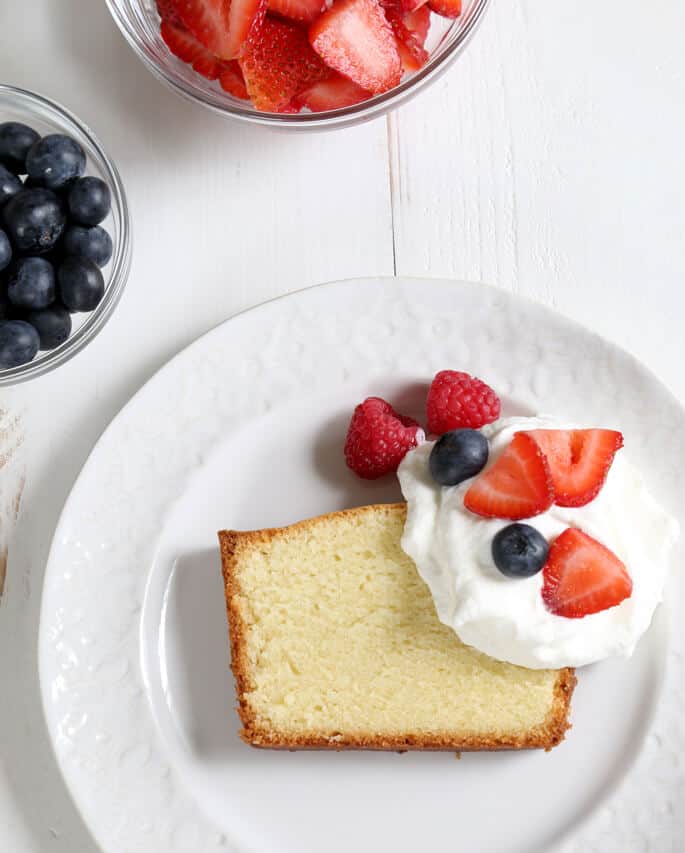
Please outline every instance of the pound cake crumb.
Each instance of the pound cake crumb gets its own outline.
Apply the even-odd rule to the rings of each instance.
[[[497,661],[460,642],[455,633],[438,620],[430,592],[400,545],[406,511],[404,503],[363,507],[329,514],[283,528],[244,532],[226,530],[219,533],[234,675],[245,742],[258,747],[292,749],[450,750],[455,751],[552,748],[563,740],[568,724],[569,704],[576,680],[573,669],[532,670]]]

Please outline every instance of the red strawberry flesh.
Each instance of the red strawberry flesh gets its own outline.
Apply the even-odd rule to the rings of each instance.
[[[338,109],[358,103],[368,99],[371,95],[352,81],[332,71],[331,76],[317,83],[300,93],[296,99],[299,104],[308,108],[313,112],[317,112]]]
[[[543,570],[542,597],[546,607],[556,615],[568,618],[582,618],[618,605],[632,594],[632,581],[624,565],[614,553],[589,535],[575,528],[567,528],[551,545],[547,562]]]
[[[286,110],[293,111],[291,105],[294,97],[316,82],[324,78],[330,73],[320,58],[311,48],[305,31],[296,25],[283,21],[267,18],[259,30],[248,42],[239,61],[249,95],[255,107],[261,110],[277,112]]]
[[[510,444],[493,464],[477,477],[466,493],[464,499],[465,507],[476,514],[484,517],[520,520],[532,517],[546,511],[553,504],[554,494],[549,467],[545,457],[534,440],[524,433],[517,433]]]
[[[184,24],[207,49],[218,58],[228,60],[237,58],[249,36],[261,23],[266,12],[266,0],[174,0],[176,10]]]
[[[270,12],[274,13],[287,18],[305,23],[310,23],[324,11],[326,7],[325,0],[268,0],[268,8]]]
[[[620,432],[603,429],[569,430],[545,430],[541,429],[528,432],[547,457],[555,490],[555,503],[561,506],[577,507],[585,505],[595,498],[604,484],[616,453],[623,445],[623,437]]]
[[[432,11],[443,17],[454,19],[460,16],[462,9],[462,5],[461,0],[428,0],[428,4]]]
[[[397,42],[397,47],[404,70],[411,72],[418,70],[427,62],[429,54],[423,47],[430,23],[430,10],[426,7],[421,7],[414,12],[407,14],[397,5],[385,5],[385,15],[391,25]]]
[[[218,78],[227,63],[217,58],[203,45],[196,39],[194,35],[181,24],[167,19],[163,19],[160,28],[160,34],[172,53],[179,58],[192,66],[194,70],[208,79],[213,80]]]
[[[332,7],[310,26],[309,35],[311,44],[328,66],[352,80],[364,89],[375,94],[386,91],[399,83],[402,75],[402,66],[392,30],[377,0],[337,0]]]

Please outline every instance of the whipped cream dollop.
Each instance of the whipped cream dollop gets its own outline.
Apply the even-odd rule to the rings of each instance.
[[[584,665],[614,655],[630,656],[662,599],[669,566],[669,555],[679,531],[677,522],[664,511],[648,491],[639,472],[624,457],[625,450],[618,451],[600,494],[586,506],[575,508],[553,506],[546,512],[527,520],[551,542],[568,527],[578,527],[613,551],[624,563],[633,581],[632,595],[617,606],[580,618],[558,617],[545,607],[541,594],[543,573],[522,580],[505,577],[495,566],[491,551],[493,536],[512,521],[482,518],[463,507],[463,498],[473,479],[452,487],[442,487],[431,478],[428,462],[434,442],[426,442],[407,454],[397,472],[408,510],[402,541],[403,550],[414,560],[421,576],[430,588],[440,620],[454,630],[463,642],[494,658],[534,669]],[[516,431],[538,429],[577,429],[549,417],[505,418],[481,430],[490,441],[490,466],[511,441]]]

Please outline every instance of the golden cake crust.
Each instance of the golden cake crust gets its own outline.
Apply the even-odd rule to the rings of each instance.
[[[568,719],[571,697],[577,681],[573,668],[558,669],[552,705],[543,724],[518,735],[480,734],[476,736],[458,732],[443,735],[406,732],[401,735],[382,735],[362,731],[331,735],[323,732],[312,731],[305,734],[295,734],[265,727],[258,721],[247,699],[254,687],[247,655],[247,633],[249,629],[240,605],[242,592],[238,568],[241,555],[258,545],[268,545],[277,537],[288,538],[313,527],[323,520],[333,520],[337,517],[348,518],[371,511],[384,514],[405,516],[406,504],[398,503],[353,508],[302,521],[287,527],[247,531],[223,530],[218,533],[221,554],[231,651],[231,666],[235,679],[239,715],[244,727],[240,736],[245,742],[256,747],[287,750],[320,749],[342,750],[353,749],[399,751],[491,751],[541,748],[549,750],[561,742],[570,726]]]

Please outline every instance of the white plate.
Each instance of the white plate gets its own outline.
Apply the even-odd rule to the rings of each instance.
[[[572,711],[573,731],[552,753],[471,754],[458,761],[451,754],[285,753],[254,750],[239,741],[215,531],[222,527],[270,527],[334,509],[399,497],[395,483],[362,483],[344,468],[341,449],[352,405],[371,393],[387,397],[408,414],[420,414],[427,383],[438,368],[455,367],[481,375],[499,391],[509,412],[545,411],[591,423],[619,424],[626,435],[626,452],[644,471],[656,495],[681,521],[685,521],[681,468],[685,454],[685,413],[661,384],[626,353],[544,308],[482,285],[430,280],[383,279],[337,283],[293,294],[238,316],[205,336],[169,363],[126,406],[97,444],[66,504],[53,544],[44,589],[40,644],[41,681],[47,721],[62,772],[85,819],[106,853],[233,850],[272,853],[463,851],[467,853],[531,853],[557,846],[576,851],[676,851],[683,836],[685,642],[680,619],[675,621],[665,693],[652,720],[667,655],[665,608],[631,661],[609,661],[581,671]],[[589,822],[584,819],[627,773],[622,785]]]

